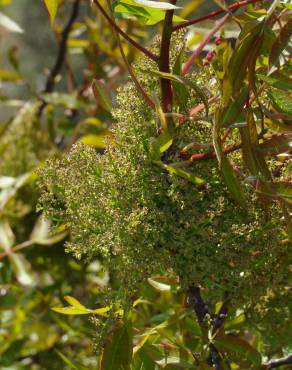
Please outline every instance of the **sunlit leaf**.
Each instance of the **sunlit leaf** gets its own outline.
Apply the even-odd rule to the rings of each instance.
[[[148,282],[151,286],[157,290],[162,292],[165,291],[169,291],[171,290],[171,286],[167,284],[162,283],[154,279],[150,278],[148,278]]]
[[[16,22],[6,15],[4,13],[0,12],[0,26],[4,27],[7,30],[13,32],[19,33],[23,33],[24,32],[23,30]]]
[[[59,0],[44,0],[44,2],[46,6],[50,16],[51,23],[53,23],[59,6]]]
[[[76,308],[78,308],[82,310],[86,309],[86,307],[80,303],[77,299],[71,296],[64,296],[64,299],[72,306]]]

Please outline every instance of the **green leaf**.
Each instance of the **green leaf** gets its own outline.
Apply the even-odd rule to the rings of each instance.
[[[162,283],[154,279],[150,278],[148,278],[148,282],[151,286],[157,290],[162,292],[165,291],[169,291],[171,290],[171,286],[168,284]]]
[[[243,324],[246,320],[246,317],[244,313],[242,313],[240,314],[234,318],[225,322],[224,327],[226,330],[231,329],[237,328]]]
[[[155,8],[144,5],[133,0],[118,0],[113,4],[113,8],[115,13],[129,14],[133,16],[136,16],[138,20],[143,24],[148,25],[153,25],[160,22],[164,19],[166,10],[159,8]],[[185,19],[174,15],[173,20],[175,22],[181,22]],[[158,2],[154,2],[153,1],[154,5],[159,4]],[[172,5],[167,3],[167,6]]]
[[[102,355],[101,364],[101,370],[129,370],[131,363],[133,351],[132,346],[132,329],[128,323],[125,325],[123,325],[117,328],[114,332],[111,339],[106,344]]]
[[[246,77],[246,72],[250,61],[250,57],[254,51],[253,46],[257,39],[262,37],[263,25],[260,23],[256,22],[255,25],[247,27],[247,26],[243,29],[239,37],[237,42],[236,47],[230,59],[225,78],[225,83],[230,84],[231,87],[231,95],[237,94],[237,93],[241,88],[243,82]],[[225,102],[225,106],[227,106],[229,101],[228,97],[223,98]]]
[[[229,127],[233,125],[236,121],[240,114],[243,110],[244,109],[244,105],[248,96],[249,90],[248,88],[245,84],[239,93],[233,101],[229,103],[228,107],[227,107],[221,111],[219,119],[219,126],[222,127]]]
[[[51,227],[51,224],[42,214],[38,219],[35,224],[32,232],[30,236],[30,240],[31,240],[37,244],[42,245],[47,245],[47,246],[55,244],[59,242],[65,238],[68,234],[67,230],[51,235],[50,231]]]
[[[50,16],[51,24],[53,24],[55,17],[56,16],[59,5],[59,0],[44,0],[46,6]]]
[[[167,79],[187,86],[194,90],[205,106],[206,114],[208,117],[209,106],[207,97],[201,88],[194,82],[182,76],[178,76],[170,73],[168,73],[152,70],[144,70],[144,72],[158,77]]]
[[[7,30],[13,32],[19,33],[23,33],[24,32],[23,30],[16,22],[6,15],[4,13],[0,12],[0,26],[4,27]]]
[[[292,90],[292,79],[287,76],[286,76],[278,71],[277,71],[272,74],[268,76],[260,74],[257,75],[257,77],[261,80],[265,82],[269,85],[275,88],[283,90],[290,91]]]
[[[156,138],[152,140],[154,141],[150,144],[150,152],[151,158],[153,161],[157,161],[161,159],[161,154],[165,152],[168,148],[169,149],[173,142],[173,139],[170,134],[168,130],[166,130]]]
[[[292,19],[291,19],[287,21],[287,22],[281,29],[281,30],[273,45],[272,46],[269,56],[269,64],[270,68],[273,66],[277,66],[277,67],[281,64],[280,57],[283,52],[288,45],[291,40],[292,32]]]
[[[205,183],[205,182],[202,178],[198,177],[191,173],[186,171],[179,168],[175,168],[174,166],[170,164],[171,165],[163,164],[165,163],[158,161],[153,162],[155,163],[167,171],[172,174],[174,174],[185,179],[190,182],[194,183],[196,185],[201,185]]]
[[[108,306],[103,308],[93,309],[89,309],[87,308],[83,305],[75,298],[71,296],[65,296],[64,299],[72,306],[64,307],[53,307],[52,310],[59,313],[66,315],[91,315],[93,314],[103,316],[107,316],[107,312],[112,308]]]
[[[1,80],[5,82],[14,82],[23,80],[23,78],[19,73],[15,71],[9,70],[0,69],[0,80]]]
[[[267,93],[275,109],[276,109],[291,116],[292,118],[292,98],[290,94],[280,90],[273,89],[267,92]]]
[[[240,182],[235,174],[233,169],[226,156],[224,154],[221,158],[221,169],[224,181],[228,188],[231,194],[234,199],[241,207],[246,208],[245,196],[242,190]]]
[[[93,314],[89,311],[91,310],[84,309],[81,309],[74,307],[68,306],[70,307],[53,307],[52,310],[59,313],[66,315],[84,315]]]
[[[111,112],[112,108],[112,103],[110,97],[109,97],[104,85],[101,81],[97,80],[94,80],[92,83],[92,89],[96,100],[98,104],[100,104],[101,107],[108,112]]]
[[[246,368],[247,364],[252,367],[247,367],[251,369],[256,369],[260,367],[261,363],[261,356],[259,352],[255,349],[247,342],[237,337],[221,334],[216,337],[215,341],[215,345],[222,350],[226,350],[229,354],[233,354],[237,357],[233,358],[231,357],[235,362]]]
[[[65,296],[64,297],[64,298],[66,301],[67,302],[72,306],[79,309],[83,310],[85,309],[86,311],[86,307],[80,303],[77,299],[71,296],[67,296],[69,295]]]
[[[83,144],[96,148],[100,149],[104,149],[106,147],[105,142],[105,138],[108,137],[108,131],[105,132],[98,135],[91,134],[82,136],[80,140]]]

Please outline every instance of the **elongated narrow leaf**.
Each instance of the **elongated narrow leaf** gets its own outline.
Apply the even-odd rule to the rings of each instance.
[[[148,6],[144,6],[141,4],[139,4],[133,0],[119,0],[113,3],[113,8],[115,13],[129,14],[136,17],[138,22],[144,25],[153,25],[158,23],[164,19],[166,10],[161,9],[157,8],[152,8]],[[184,19],[175,15],[173,18],[173,22],[180,22],[184,21]]]
[[[233,169],[227,158],[228,157],[222,156],[221,159],[221,169],[224,180],[231,194],[234,199],[241,207],[246,208],[246,204],[244,194],[242,190],[241,185],[238,179],[235,174]]]
[[[261,37],[263,28],[263,24],[257,24],[252,28],[243,29],[236,45],[236,47],[231,57],[227,70],[226,74],[225,79],[227,79],[228,83],[232,88],[232,95],[236,94],[241,88],[243,82],[246,77],[246,74],[250,58],[250,56],[253,52],[253,46],[256,41],[258,37]],[[227,98],[224,99],[226,106],[228,101],[228,100]]]
[[[70,306],[66,307],[53,307],[52,310],[59,313],[66,315],[87,315],[92,313],[89,310],[85,309],[81,309],[71,306],[73,307]]]
[[[248,363],[251,369],[258,369],[261,364],[261,356],[259,352],[255,349],[247,342],[237,337],[222,334],[216,338],[215,343],[217,347],[228,351],[229,354],[237,356],[233,359],[238,363],[242,365],[245,369]]]
[[[167,171],[172,174],[174,174],[185,179],[190,182],[191,182],[196,185],[201,185],[205,183],[205,181],[201,178],[191,173],[181,169],[182,168],[177,168],[171,165],[164,164],[163,162],[154,162]]]
[[[4,27],[7,30],[13,32],[19,33],[23,33],[23,30],[16,22],[6,15],[4,13],[0,12],[0,26]]]
[[[281,55],[283,51],[288,45],[291,40],[292,32],[292,19],[290,19],[281,29],[279,35],[272,46],[271,53],[270,51],[269,58],[269,64],[271,68],[274,65],[279,66],[280,62],[279,60]]]
[[[280,90],[273,89],[267,92],[267,93],[275,109],[279,110],[279,111],[287,114],[292,117],[292,98],[290,94]]]
[[[98,80],[94,80],[92,84],[92,89],[95,97],[97,101],[101,106],[103,109],[109,112],[110,112],[112,108],[112,104],[107,92],[103,83]]]
[[[123,325],[115,330],[112,337],[105,347],[102,355],[101,364],[101,370],[129,370],[131,362],[133,352],[131,327],[128,325]]]
[[[76,308],[78,308],[82,310],[86,309],[86,307],[80,303],[77,299],[71,296],[65,296],[64,299],[72,306]]]
[[[286,152],[290,151],[292,148],[292,133],[285,133],[287,134],[277,135],[273,135],[272,137],[268,138],[262,143],[261,143],[256,146],[256,150],[263,155],[268,155],[273,156]]]
[[[181,76],[174,75],[174,74],[157,71],[153,70],[146,70],[143,72],[162,78],[168,79],[175,82],[182,84],[189,87],[195,91],[200,99],[203,103],[205,107],[206,113],[208,116],[209,106],[207,97],[201,88],[194,82],[185,77]]]
[[[166,2],[162,2],[147,0],[134,0],[134,2],[140,5],[156,9],[169,10],[179,9],[182,7],[179,7],[170,3]]]
[[[248,96],[248,88],[245,84],[236,98],[231,102],[230,103],[227,108],[224,109],[220,115],[219,122],[220,127],[229,127],[233,125],[236,121],[240,114],[243,110],[244,109],[244,105]]]
[[[50,16],[51,23],[53,23],[56,15],[57,13],[58,8],[59,4],[59,0],[44,0],[46,6],[49,14]]]
[[[148,278],[148,282],[151,286],[157,290],[162,292],[165,291],[169,291],[171,290],[171,286],[167,284],[163,283],[151,278]]]

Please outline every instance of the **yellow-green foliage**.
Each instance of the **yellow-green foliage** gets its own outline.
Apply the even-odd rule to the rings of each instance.
[[[281,225],[277,208],[273,210],[275,216],[268,220],[262,217],[262,212],[256,208],[256,200],[246,185],[245,191],[249,201],[249,212],[242,211],[231,199],[218,173],[216,159],[197,162],[190,170],[206,181],[207,187],[198,187],[187,181],[165,172],[151,161],[149,150],[150,144],[156,136],[155,116],[140,98],[131,82],[118,91],[118,107],[114,114],[117,121],[113,129],[113,139],[108,143],[105,155],[99,155],[93,150],[81,145],[76,145],[69,154],[60,159],[52,159],[41,172],[42,205],[50,219],[71,225],[71,239],[66,248],[77,257],[93,258],[98,257],[110,269],[121,299],[127,300],[143,280],[152,274],[174,272],[178,274],[183,289],[192,284],[201,284],[209,298],[218,298],[225,290],[240,302],[256,300],[271,285],[275,287],[281,283],[286,272],[280,267],[289,247],[281,242]],[[193,138],[203,142],[211,142],[211,126],[204,122],[188,122],[178,130],[176,141],[177,147],[185,145],[185,137]],[[167,160],[176,161],[176,154],[170,154]],[[156,82],[148,78],[148,83],[152,85]],[[145,84],[147,79],[141,74]]]

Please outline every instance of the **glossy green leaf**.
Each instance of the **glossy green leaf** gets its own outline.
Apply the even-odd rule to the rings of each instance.
[[[144,4],[140,1],[130,0],[118,0],[113,5],[114,12],[117,13],[128,14],[136,16],[139,21],[143,24],[148,25],[153,25],[160,22],[164,19],[166,10],[159,7],[160,6],[153,7],[148,6]],[[180,22],[184,21],[184,19],[175,15],[172,20],[175,22]],[[156,5],[160,3],[158,2],[151,1]],[[168,2],[166,6],[172,6]]]
[[[129,370],[131,363],[133,350],[132,347],[132,338],[131,327],[128,325],[124,325],[119,327],[114,331],[111,339],[106,344],[102,355],[101,364],[101,370]]]

